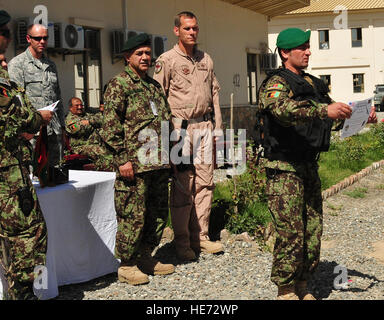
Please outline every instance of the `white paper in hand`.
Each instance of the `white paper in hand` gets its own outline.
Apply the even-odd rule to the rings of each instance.
[[[372,102],[372,98],[370,99],[362,100],[349,103],[352,108],[352,114],[350,118],[345,120],[344,125],[340,134],[341,138],[345,138],[357,134],[366,125],[369,117]]]
[[[56,107],[60,100],[57,101],[52,104],[47,106],[40,109],[38,110],[48,110],[54,112],[56,112],[57,108]]]

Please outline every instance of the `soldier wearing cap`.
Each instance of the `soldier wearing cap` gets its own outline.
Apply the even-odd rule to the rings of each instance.
[[[117,213],[118,225],[116,240],[116,254],[121,260],[121,265],[118,271],[118,280],[134,285],[149,283],[148,274],[163,275],[173,273],[175,267],[171,264],[162,264],[152,256],[153,249],[158,245],[168,217],[168,193],[169,161],[168,157],[163,158],[164,154],[160,147],[160,139],[162,122],[169,123],[170,116],[168,104],[160,85],[146,74],[151,64],[151,39],[146,33],[128,39],[123,48],[124,58],[126,65],[125,70],[110,80],[104,95],[104,116],[100,134],[104,144],[112,154],[112,160],[111,165],[117,173],[117,177],[115,185],[115,205]],[[147,153],[143,144],[152,145],[151,152]]]
[[[177,158],[171,151],[171,161],[174,165],[170,200],[172,224],[175,236],[174,240],[178,259],[182,261],[195,260],[200,252],[211,253],[218,253],[223,251],[223,245],[219,242],[211,241],[208,234],[214,187],[213,178],[214,165],[213,160],[213,141],[222,135],[222,120],[219,102],[219,94],[220,86],[214,72],[212,59],[208,54],[197,49],[197,40],[199,28],[196,16],[191,12],[186,11],[178,14],[175,18],[174,34],[178,37],[178,43],[170,50],[162,54],[156,61],[154,79],[161,84],[168,99],[172,114],[172,123],[178,136],[171,140],[178,141],[175,147],[182,144],[182,148]]]
[[[322,196],[317,161],[320,153],[329,149],[331,128],[337,129],[343,121],[351,116],[351,108],[344,103],[332,101],[328,94],[329,89],[323,81],[305,72],[311,54],[309,41],[311,32],[295,28],[289,28],[280,32],[277,39],[277,49],[283,63],[282,67],[269,73],[259,90],[258,115],[259,119],[258,142],[263,146],[267,179],[268,206],[273,218],[276,236],[276,242],[274,247],[271,279],[278,287],[278,299],[315,299],[308,291],[307,282],[320,261],[320,243],[322,232]],[[370,117],[370,122],[375,122],[376,117],[373,110]]]
[[[1,151],[0,166],[0,267],[4,270],[8,283],[8,289],[4,297],[8,299],[28,299],[33,298],[33,282],[35,278],[34,269],[39,265],[44,265],[47,242],[47,231],[43,216],[38,201],[36,193],[29,178],[28,165],[31,158],[28,141],[40,128],[43,124],[47,124],[51,119],[53,115],[51,111],[43,111],[37,112],[32,106],[23,89],[10,79],[3,62],[0,71],[0,145]],[[0,10],[0,55],[4,54],[10,42],[10,33],[7,25],[11,18],[6,11]]]

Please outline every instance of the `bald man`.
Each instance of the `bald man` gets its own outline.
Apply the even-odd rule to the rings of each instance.
[[[8,69],[10,78],[24,88],[34,108],[38,110],[60,100],[56,108],[57,109],[52,120],[47,126],[49,157],[49,166],[57,166],[63,157],[63,133],[65,126],[64,108],[62,103],[57,71],[55,63],[47,58],[44,53],[48,44],[48,31],[45,26],[38,24],[28,26],[26,38],[29,44],[25,51],[12,59],[8,65]],[[34,146],[34,139],[31,141]]]

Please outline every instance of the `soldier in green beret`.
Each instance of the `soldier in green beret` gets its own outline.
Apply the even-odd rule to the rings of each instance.
[[[28,167],[31,160],[31,156],[28,139],[31,139],[41,126],[46,124],[52,119],[53,113],[49,111],[36,111],[32,106],[23,89],[10,79],[4,63],[0,69],[0,145],[1,152],[0,163],[0,262],[8,282],[8,289],[5,295],[5,299],[27,299],[34,298],[33,291],[33,282],[35,278],[34,270],[37,266],[45,264],[47,239],[47,231],[43,216],[38,201],[36,193],[29,178],[29,171]],[[10,42],[10,31],[7,25],[11,18],[6,11],[0,10],[0,55],[4,54]]]
[[[124,58],[126,65],[125,70],[110,80],[104,95],[104,102],[103,123],[100,131],[100,135],[104,143],[111,152],[113,157],[112,164],[118,174],[115,184],[115,206],[117,214],[118,226],[116,238],[116,253],[121,262],[118,272],[118,280],[134,285],[149,283],[148,274],[163,275],[173,273],[175,267],[171,264],[163,264],[152,257],[152,252],[159,242],[168,217],[168,197],[169,159],[162,161],[160,148],[156,144],[154,154],[157,159],[150,161],[143,161],[142,147],[147,141],[146,132],[155,133],[160,139],[162,122],[169,122],[170,114],[168,104],[159,84],[146,74],[151,64],[151,39],[146,33],[128,39],[123,48]]]
[[[276,237],[273,255],[271,279],[278,287],[278,299],[316,299],[308,291],[307,282],[319,263],[320,253],[320,244],[323,227],[321,185],[318,173],[317,161],[320,153],[329,150],[331,129],[337,129],[343,121],[351,116],[351,108],[346,104],[333,101],[328,94],[329,89],[323,81],[305,72],[309,62],[310,52],[310,30],[306,31],[296,28],[288,28],[279,33],[276,44],[283,66],[269,73],[259,90],[258,113],[258,141],[263,146],[267,179],[268,206],[273,218]],[[373,109],[369,122],[375,122],[376,117]]]

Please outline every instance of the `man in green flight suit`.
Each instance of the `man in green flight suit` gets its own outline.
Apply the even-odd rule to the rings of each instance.
[[[0,145],[1,152],[0,163],[0,262],[8,282],[8,290],[5,294],[5,299],[33,299],[33,284],[35,277],[34,271],[37,266],[45,264],[47,239],[47,230],[35,191],[30,180],[28,167],[31,160],[31,151],[28,142],[40,128],[44,124],[48,124],[54,114],[50,111],[36,111],[32,106],[23,89],[10,79],[3,63],[0,72]],[[6,11],[0,10],[0,54],[4,54],[10,41],[10,31],[7,25],[11,18]]]
[[[316,298],[308,292],[307,282],[319,263],[321,236],[323,227],[321,185],[318,173],[317,161],[320,153],[329,149],[331,129],[338,129],[343,120],[351,116],[351,108],[346,104],[332,101],[328,94],[328,88],[323,81],[303,71],[308,66],[310,53],[310,30],[306,31],[296,28],[289,28],[280,32],[277,39],[277,48],[284,66],[269,73],[259,90],[258,114],[259,118],[259,139],[264,149],[265,164],[267,177],[266,191],[268,196],[268,206],[272,216],[276,234],[271,275],[271,279],[278,287],[278,299],[298,300],[296,299],[312,300]],[[376,116],[372,109],[369,122],[375,122]]]
[[[141,34],[129,39],[125,44],[123,49],[126,65],[125,70],[110,80],[104,95],[104,117],[100,135],[106,147],[113,155],[113,160],[109,162],[118,174],[115,185],[115,205],[117,214],[118,226],[116,238],[116,256],[122,260],[118,273],[119,280],[134,285],[149,283],[148,274],[169,274],[174,272],[174,266],[170,264],[162,264],[152,256],[153,249],[158,245],[168,217],[168,200],[169,156],[163,149],[152,143],[160,136],[162,129],[162,123],[169,123],[170,113],[167,101],[158,82],[146,75],[151,63],[151,44],[150,37],[146,34]],[[150,149],[145,149],[143,145],[153,145]],[[156,137],[152,136],[148,139],[149,133],[153,133]],[[169,139],[169,128],[165,138]]]

